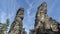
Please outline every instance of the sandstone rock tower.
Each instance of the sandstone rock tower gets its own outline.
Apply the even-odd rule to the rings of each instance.
[[[38,10],[36,14],[35,26],[35,29],[38,30],[39,28],[40,32],[43,32],[45,28],[46,23],[47,25],[50,24],[46,22],[49,22],[47,21],[48,19],[47,10],[47,6],[46,2],[43,2],[38,8]],[[49,25],[49,27],[50,27],[50,26]],[[39,32],[39,34],[40,34],[40,33]]]
[[[32,34],[54,34],[54,32],[58,32],[58,22],[50,17],[48,16],[47,11],[47,4],[48,3],[44,2],[38,7],[36,15],[35,23],[34,27],[35,26],[33,31],[34,33]]]
[[[25,9],[21,8],[17,11],[17,13],[13,22],[11,26],[10,30],[8,34],[22,34],[22,26],[23,28],[22,22],[24,15],[24,10]]]

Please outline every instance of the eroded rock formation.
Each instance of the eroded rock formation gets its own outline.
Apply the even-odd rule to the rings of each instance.
[[[24,23],[22,23],[24,16],[24,10],[25,9],[21,8],[17,11],[17,13],[13,22],[11,26],[10,30],[8,34],[22,34],[23,25],[22,24]]]
[[[32,32],[34,32],[31,34],[58,34],[60,32],[59,27],[58,23],[59,24],[56,20],[55,20],[48,16],[47,11],[47,3],[45,2],[43,2],[38,8],[37,10],[35,22],[34,28]]]

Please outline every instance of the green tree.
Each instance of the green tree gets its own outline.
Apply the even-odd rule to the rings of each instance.
[[[0,34],[5,34],[9,33],[6,31],[8,31],[9,21],[9,19],[7,19],[5,24],[0,23]],[[4,33],[4,32],[5,32],[6,33]]]
[[[5,32],[6,30],[5,34],[9,33],[6,31],[8,31],[9,23],[9,19],[7,19],[6,21],[5,28]]]

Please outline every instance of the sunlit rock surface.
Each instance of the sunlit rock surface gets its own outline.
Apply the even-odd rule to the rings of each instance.
[[[33,28],[30,32],[30,34],[60,34],[60,26],[59,22],[58,22],[50,17],[48,16],[47,11],[47,3],[45,2],[43,2],[38,8],[37,10],[35,22],[34,29]]]
[[[23,30],[22,32],[23,28],[23,24],[22,26],[23,23],[22,23],[24,16],[24,10],[25,9],[21,8],[17,11],[17,13],[13,22],[11,26],[10,30],[8,34],[23,34]]]

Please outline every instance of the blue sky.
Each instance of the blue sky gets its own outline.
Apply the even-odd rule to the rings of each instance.
[[[45,1],[47,4],[47,8],[48,12],[47,10],[48,16],[49,16],[58,21],[59,23],[60,21],[60,0],[0,0],[0,22],[4,23],[7,18],[10,18],[10,25],[12,23],[15,17],[17,10],[22,7],[24,8],[24,14],[23,27],[25,27],[27,32],[29,32],[29,29],[33,29],[34,27],[35,14],[36,14],[38,6],[40,6],[41,3]]]

